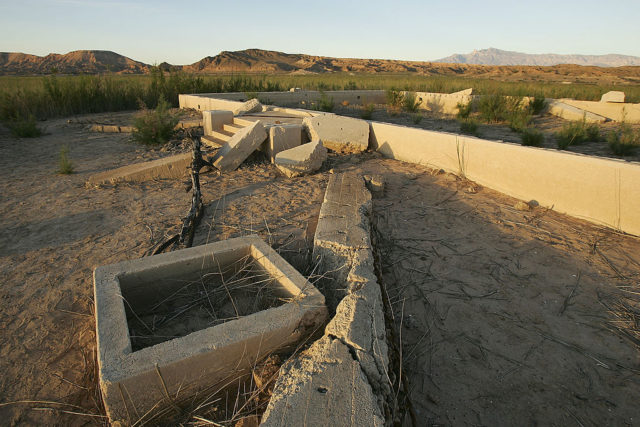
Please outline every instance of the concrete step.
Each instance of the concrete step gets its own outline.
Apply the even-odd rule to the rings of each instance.
[[[236,124],[224,124],[223,126],[223,130],[227,132],[234,133],[243,128],[243,126]]]
[[[211,136],[206,136],[206,135],[201,137],[201,140],[202,144],[210,148],[219,148],[226,144],[226,141],[221,140]]]
[[[223,141],[228,141],[234,134],[229,132],[223,131],[211,131],[209,135],[207,135]]]
[[[241,127],[245,127],[250,125],[254,123],[253,121],[243,119],[236,117],[234,117],[233,122],[234,125]]]

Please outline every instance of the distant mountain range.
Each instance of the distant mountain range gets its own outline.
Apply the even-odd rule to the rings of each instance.
[[[552,66],[562,64],[570,64],[586,66],[609,67],[632,66],[640,66],[640,57],[621,55],[617,54],[597,55],[573,55],[545,54],[529,54],[518,52],[501,50],[494,48],[475,50],[468,54],[456,54],[433,61],[439,63],[477,64],[478,65],[518,65],[541,66]]]
[[[524,80],[569,81],[588,83],[605,81],[612,84],[627,83],[640,84],[640,67],[630,66],[611,67],[581,66],[567,64],[550,66],[534,65],[533,57],[550,62],[551,55],[529,55],[490,49],[470,54],[475,58],[490,63],[516,63],[523,62],[530,65],[479,65],[468,62],[475,60],[464,55],[455,55],[441,60],[449,63],[377,59],[338,58],[300,54],[293,54],[257,49],[248,49],[240,51],[224,51],[214,56],[208,56],[190,65],[172,65],[165,62],[158,66],[164,70],[180,70],[191,73],[213,74],[218,73],[276,73],[307,74],[340,72],[363,73],[413,73],[421,75],[449,75],[519,81]],[[152,66],[126,57],[111,51],[86,50],[60,54],[50,54],[43,57],[21,53],[0,53],[0,75],[91,74],[109,73],[124,74],[144,74],[149,72]],[[613,64],[616,57],[623,65],[640,65],[640,58],[626,57],[619,55],[606,55],[599,58],[599,64]],[[575,62],[587,63],[586,56],[573,55]],[[552,55],[558,58],[566,58],[562,55]],[[602,58],[609,58],[609,63]]]

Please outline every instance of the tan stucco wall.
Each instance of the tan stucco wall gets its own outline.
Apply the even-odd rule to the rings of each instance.
[[[458,174],[462,172],[467,178],[487,187],[526,201],[536,200],[543,206],[553,206],[554,210],[596,223],[606,225],[634,235],[640,235],[640,164],[523,146],[440,132],[430,131],[375,122],[371,122],[371,143],[373,147],[387,157],[443,169]]]

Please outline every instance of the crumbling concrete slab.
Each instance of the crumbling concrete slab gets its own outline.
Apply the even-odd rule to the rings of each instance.
[[[566,120],[579,121],[584,120],[589,123],[602,123],[607,121],[607,118],[587,111],[557,100],[548,99],[548,112]]]
[[[273,164],[275,161],[275,156],[279,153],[298,146],[302,144],[302,125],[294,124],[282,124],[269,127],[269,137],[264,146],[264,152]]]
[[[267,133],[264,127],[260,121],[255,122],[251,122],[245,127],[236,132],[216,154],[213,159],[214,166],[222,172],[233,171],[267,139]]]
[[[138,182],[156,179],[163,179],[180,178],[185,175],[192,161],[192,153],[185,153],[152,161],[134,164],[92,175],[87,182],[87,186],[96,186],[121,182]]]
[[[371,197],[361,176],[354,174],[331,175],[320,212],[314,243],[314,258],[319,262],[318,269],[326,278],[320,285],[330,305],[336,307],[335,316],[326,327],[324,337],[312,345],[307,351],[283,367],[268,407],[263,417],[263,424],[269,426],[294,425],[384,425],[382,415],[391,392],[388,373],[389,358],[381,290],[374,272],[374,265],[370,239]]]
[[[377,196],[382,196],[384,192],[384,177],[379,174],[375,174],[371,175],[364,175],[364,179],[367,187],[371,193]]]
[[[363,120],[333,115],[320,115],[320,116],[304,118],[303,123],[307,130],[312,141],[321,140],[326,148],[339,152],[354,153],[365,151],[368,147],[369,137],[369,124]]]
[[[311,173],[319,169],[327,157],[327,150],[323,145],[321,141],[313,141],[308,143],[280,152],[275,156],[275,164],[282,173],[289,177],[293,177]]]
[[[243,115],[262,111],[263,107],[259,100],[255,98],[252,99],[245,102],[240,106],[234,110],[234,115]]]
[[[301,355],[283,366],[269,404],[263,416],[261,425],[269,427],[310,426],[384,426],[384,418],[381,413],[371,388],[357,361],[352,358],[348,347],[340,341],[324,336]]]
[[[602,95],[600,102],[622,103],[626,102],[625,101],[625,93],[621,91],[610,91]]]
[[[203,120],[204,136],[211,136],[213,131],[218,131],[222,130],[225,124],[229,124],[233,122],[233,112],[226,110],[207,110],[202,112]]]
[[[203,390],[246,372],[257,360],[285,346],[292,345],[316,329],[324,322],[327,314],[323,296],[299,273],[257,236],[248,236],[97,268],[94,273],[94,287],[100,385],[106,410],[111,422],[119,421],[129,425],[152,408],[173,404],[173,400],[190,399]],[[160,292],[154,287],[163,286],[163,292],[171,292],[182,287],[184,282],[218,270],[221,266],[230,265],[248,257],[274,278],[279,294],[292,301],[282,305],[132,352],[125,307],[146,302],[149,293]]]

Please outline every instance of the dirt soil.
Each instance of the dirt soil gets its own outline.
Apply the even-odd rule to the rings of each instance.
[[[426,168],[380,158],[375,152],[356,156],[331,156],[319,174],[290,179],[281,176],[273,166],[256,157],[226,176],[206,174],[201,177],[206,216],[196,232],[195,245],[257,232],[305,276],[311,274],[309,255],[318,214],[330,172],[352,171],[382,174],[387,182],[383,197],[374,199],[374,224],[380,236],[384,278],[394,309],[395,321],[402,332],[403,372],[410,380],[412,401],[421,424],[473,424],[632,425],[638,423],[637,397],[640,392],[639,337],[637,323],[639,316],[640,240],[538,207],[524,212],[514,208],[516,200],[447,174],[435,174]],[[167,153],[131,144],[126,134],[92,134],[84,121],[109,121],[110,114],[49,121],[45,137],[18,141],[0,128],[0,273],[5,278],[0,289],[0,415],[1,424],[78,425],[106,423],[97,384],[93,311],[92,268],[141,256],[177,231],[191,201],[181,180],[163,180],[90,189],[83,184],[91,174],[132,163],[162,157]],[[66,143],[76,174],[56,175],[58,152]]]

